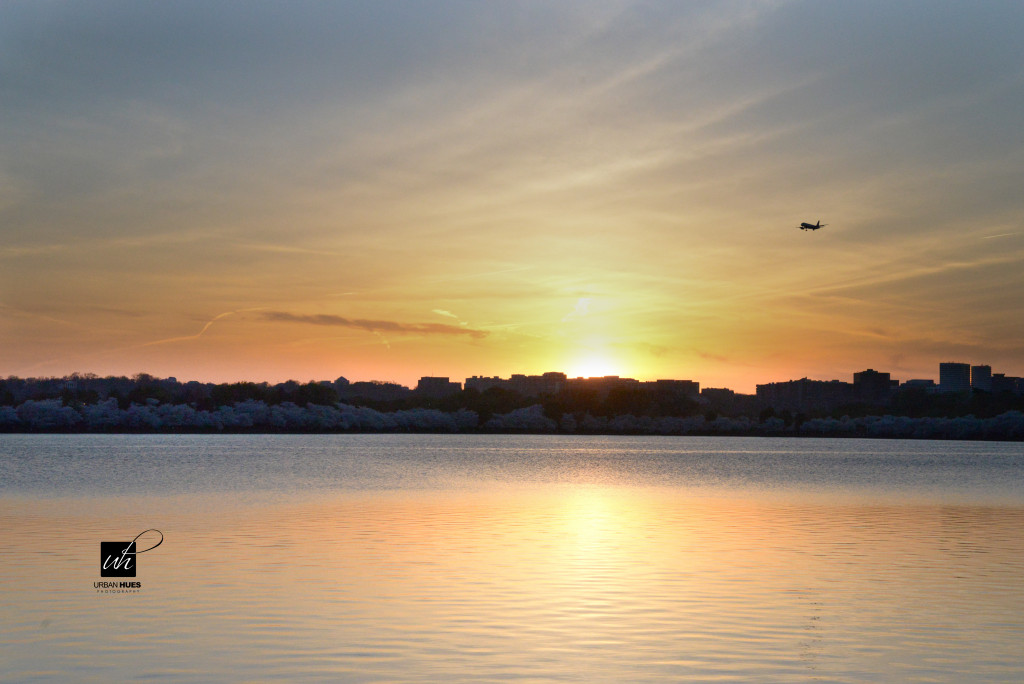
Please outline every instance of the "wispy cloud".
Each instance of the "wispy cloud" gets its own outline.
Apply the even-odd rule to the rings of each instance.
[[[857,277],[845,283],[838,283],[824,286],[810,292],[813,295],[827,295],[855,289],[882,286],[890,286],[926,277],[946,274],[954,272],[979,271],[1001,265],[1019,263],[1024,257],[1019,251],[1010,253],[972,259],[953,260],[916,267],[893,273],[871,273]]]
[[[317,249],[295,245],[249,242],[238,242],[239,246],[252,251],[285,254],[307,255],[329,257],[343,256],[341,252],[333,251],[325,249]]]
[[[194,340],[200,338],[215,322],[238,313],[249,311],[258,311],[263,309],[261,307],[257,307],[225,312],[219,314],[206,323],[196,334],[163,339],[146,343],[138,346],[143,347],[155,346],[184,341]]]
[[[263,318],[271,321],[304,323],[316,325],[355,328],[377,333],[384,332],[429,335],[464,335],[478,339],[488,336],[488,331],[437,323],[404,323],[393,321],[362,319],[352,319],[330,314],[299,314],[277,311],[268,311],[263,314]]]
[[[58,324],[64,326],[73,326],[77,324],[70,321],[50,316],[45,314],[40,311],[27,311],[23,309],[0,302],[0,318],[7,316],[38,320]]]
[[[577,301],[573,311],[564,316],[561,320],[564,322],[587,315],[591,299],[588,297],[580,297]]]
[[[49,244],[47,245],[4,246],[0,248],[0,259],[7,258],[21,258],[34,256],[51,254],[69,249],[69,246],[64,244]]]

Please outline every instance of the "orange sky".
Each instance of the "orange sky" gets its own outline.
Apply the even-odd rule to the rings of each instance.
[[[412,384],[422,375],[467,376],[552,372],[691,379],[750,393],[756,383],[803,377],[845,379],[870,366],[899,378],[936,377],[940,360],[991,364],[994,371],[1024,376],[1024,203],[1019,188],[1024,159],[1024,51],[1013,28],[1024,24],[1024,7],[983,3],[966,10],[907,4],[709,3],[698,10],[669,3],[561,3],[556,7],[451,2],[383,8],[299,3],[246,10],[181,4],[116,11],[105,3],[5,4],[0,15],[0,266],[0,375],[149,374],[199,380],[376,379]],[[798,222],[821,220],[829,226],[815,233],[796,230]]]

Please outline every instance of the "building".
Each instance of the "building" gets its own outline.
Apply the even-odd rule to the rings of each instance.
[[[980,365],[976,366],[971,366],[971,374],[970,381],[972,389],[988,392],[992,392],[992,371],[991,366],[985,365]]]
[[[696,401],[701,394],[700,386],[698,382],[689,380],[679,380],[659,379],[652,382],[645,382],[641,383],[643,388],[680,396],[684,396],[695,401]]]
[[[945,363],[940,363],[940,374],[939,391],[944,392],[961,392],[966,393],[970,391],[971,387],[971,365],[964,363],[947,362]]]
[[[898,388],[898,381],[891,380],[889,373],[883,373],[870,369],[853,374],[853,392],[856,400],[865,403],[873,405],[884,405],[888,404],[894,391]]]
[[[700,390],[699,399],[707,408],[729,416],[744,415],[752,416],[757,414],[760,409],[755,395],[737,393],[730,389],[724,388],[705,388]]]
[[[855,396],[853,385],[839,380],[820,381],[804,379],[798,380],[757,385],[756,394],[759,403],[762,407],[802,412],[809,412],[813,411],[828,412],[852,402]]]
[[[635,379],[616,376],[602,376],[604,377],[575,378],[567,381],[567,389],[574,391],[594,392],[600,400],[604,400],[612,390],[638,390],[642,388],[642,383]]]
[[[372,401],[393,401],[408,398],[412,391],[407,387],[396,383],[377,381],[359,381],[343,385],[335,384],[335,389],[342,400],[349,401],[367,400]]]
[[[993,374],[991,380],[991,389],[992,393],[997,394],[1009,393],[1019,395],[1024,395],[1024,378],[1008,376],[1004,374]]]
[[[496,376],[489,377],[485,376],[473,376],[465,380],[464,386],[466,390],[474,390],[482,393],[493,387],[508,389],[507,385],[508,381]]]
[[[414,391],[420,395],[433,398],[442,398],[450,395],[459,393],[461,390],[461,385],[456,382],[451,382],[448,377],[421,377]]]
[[[525,397],[533,397],[557,394],[566,386],[567,376],[560,372],[547,372],[539,376],[529,376],[518,374],[512,375],[509,381],[510,388]]]
[[[533,397],[556,394],[566,387],[567,379],[565,373],[555,372],[548,372],[538,376],[529,376],[521,374],[514,374],[508,379],[503,379],[499,377],[473,376],[466,379],[464,387],[468,390],[472,389],[482,393],[493,387],[515,392],[525,397]]]

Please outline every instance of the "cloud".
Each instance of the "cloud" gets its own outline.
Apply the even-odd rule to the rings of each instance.
[[[432,312],[442,316],[453,318],[457,319],[458,317],[454,314],[446,310],[438,309],[433,309]]]
[[[587,315],[589,311],[589,305],[592,298],[586,297],[580,297],[575,304],[574,310],[563,317],[562,320],[564,322]]]
[[[485,337],[490,333],[486,331],[444,324],[430,323],[413,324],[390,321],[359,319],[352,319],[330,314],[295,314],[287,312],[271,311],[263,313],[263,318],[270,321],[308,323],[316,325],[345,327],[365,330],[376,333],[386,332],[429,335],[465,335],[477,339]]]
[[[210,320],[194,335],[181,336],[149,342],[138,346],[146,347],[178,342],[198,339],[217,321],[235,314],[250,311],[256,311],[261,310],[261,307],[257,307],[225,312],[217,315]]]

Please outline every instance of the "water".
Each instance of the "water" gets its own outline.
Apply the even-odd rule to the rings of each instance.
[[[2,435],[0,441],[0,676],[7,681],[225,680],[406,681],[764,681],[1023,681],[1024,672],[1024,446],[1019,444],[722,438],[383,435],[247,436]],[[137,593],[100,593],[99,541],[128,540],[149,527],[163,532],[164,544],[138,556]]]

